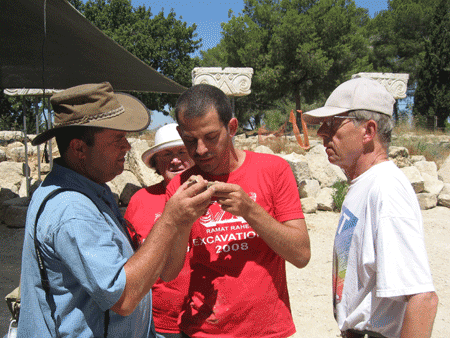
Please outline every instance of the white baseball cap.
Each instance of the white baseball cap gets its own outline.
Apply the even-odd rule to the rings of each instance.
[[[144,152],[142,156],[142,160],[148,167],[152,168],[151,164],[151,160],[154,155],[166,149],[181,146],[185,146],[176,128],[179,125],[176,123],[172,123],[164,126],[158,129],[155,135],[155,145],[145,152]]]
[[[338,86],[331,94],[323,107],[307,112],[303,114],[305,121],[310,124],[318,124],[328,117],[337,115],[354,110],[368,110],[392,116],[395,99],[382,84],[375,80],[362,77],[358,77],[345,82]]]

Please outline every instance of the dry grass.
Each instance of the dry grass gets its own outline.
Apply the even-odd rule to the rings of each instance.
[[[410,125],[400,124],[394,128],[392,145],[404,147],[408,149],[410,156],[417,155],[421,155],[425,157],[427,161],[432,161],[436,163],[439,169],[445,160],[450,154],[450,136],[442,131],[435,131],[433,132],[424,128],[418,127],[412,128]]]
[[[291,154],[289,153],[305,154],[306,152],[305,150],[301,148],[297,142],[292,140],[285,137],[275,137],[273,138],[268,138],[262,143],[261,144],[266,146],[271,149],[274,153],[280,153]]]

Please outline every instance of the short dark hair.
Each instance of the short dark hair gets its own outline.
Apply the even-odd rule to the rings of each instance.
[[[187,90],[179,97],[175,107],[175,114],[177,122],[179,123],[181,112],[184,118],[192,118],[204,116],[213,108],[217,111],[220,120],[226,127],[233,116],[231,104],[227,96],[218,88],[214,86],[206,84],[200,84],[191,87]]]
[[[79,139],[85,142],[89,146],[93,146],[95,139],[95,134],[103,130],[104,128],[85,126],[68,126],[70,127],[65,127],[58,131],[55,136],[56,141],[60,155],[63,156],[66,152],[69,146],[70,142],[74,139]]]

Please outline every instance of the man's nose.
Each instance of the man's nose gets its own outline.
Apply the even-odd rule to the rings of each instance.
[[[316,134],[324,140],[329,136],[328,129],[326,123],[322,123],[322,124],[318,130]]]
[[[201,156],[207,153],[208,151],[208,149],[205,144],[202,140],[198,140],[197,144],[196,153]]]
[[[174,155],[171,160],[171,163],[177,165],[182,163],[181,156],[178,154],[174,154]]]

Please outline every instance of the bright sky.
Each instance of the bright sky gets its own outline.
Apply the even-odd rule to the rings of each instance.
[[[132,0],[132,4],[135,8],[140,5],[145,5],[148,9],[150,6],[153,16],[157,14],[163,9],[166,16],[173,7],[178,19],[187,22],[188,25],[196,24],[198,37],[202,38],[202,45],[201,50],[207,50],[215,46],[221,40],[221,23],[229,21],[228,12],[230,9],[237,15],[242,11],[244,3],[243,0],[237,1],[211,0],[212,1],[172,1]],[[387,9],[388,4],[388,0],[355,0],[356,6],[360,7],[367,8],[371,17],[375,16],[377,12]],[[172,118],[164,116],[161,112],[154,112],[152,118],[151,129],[173,122]]]

